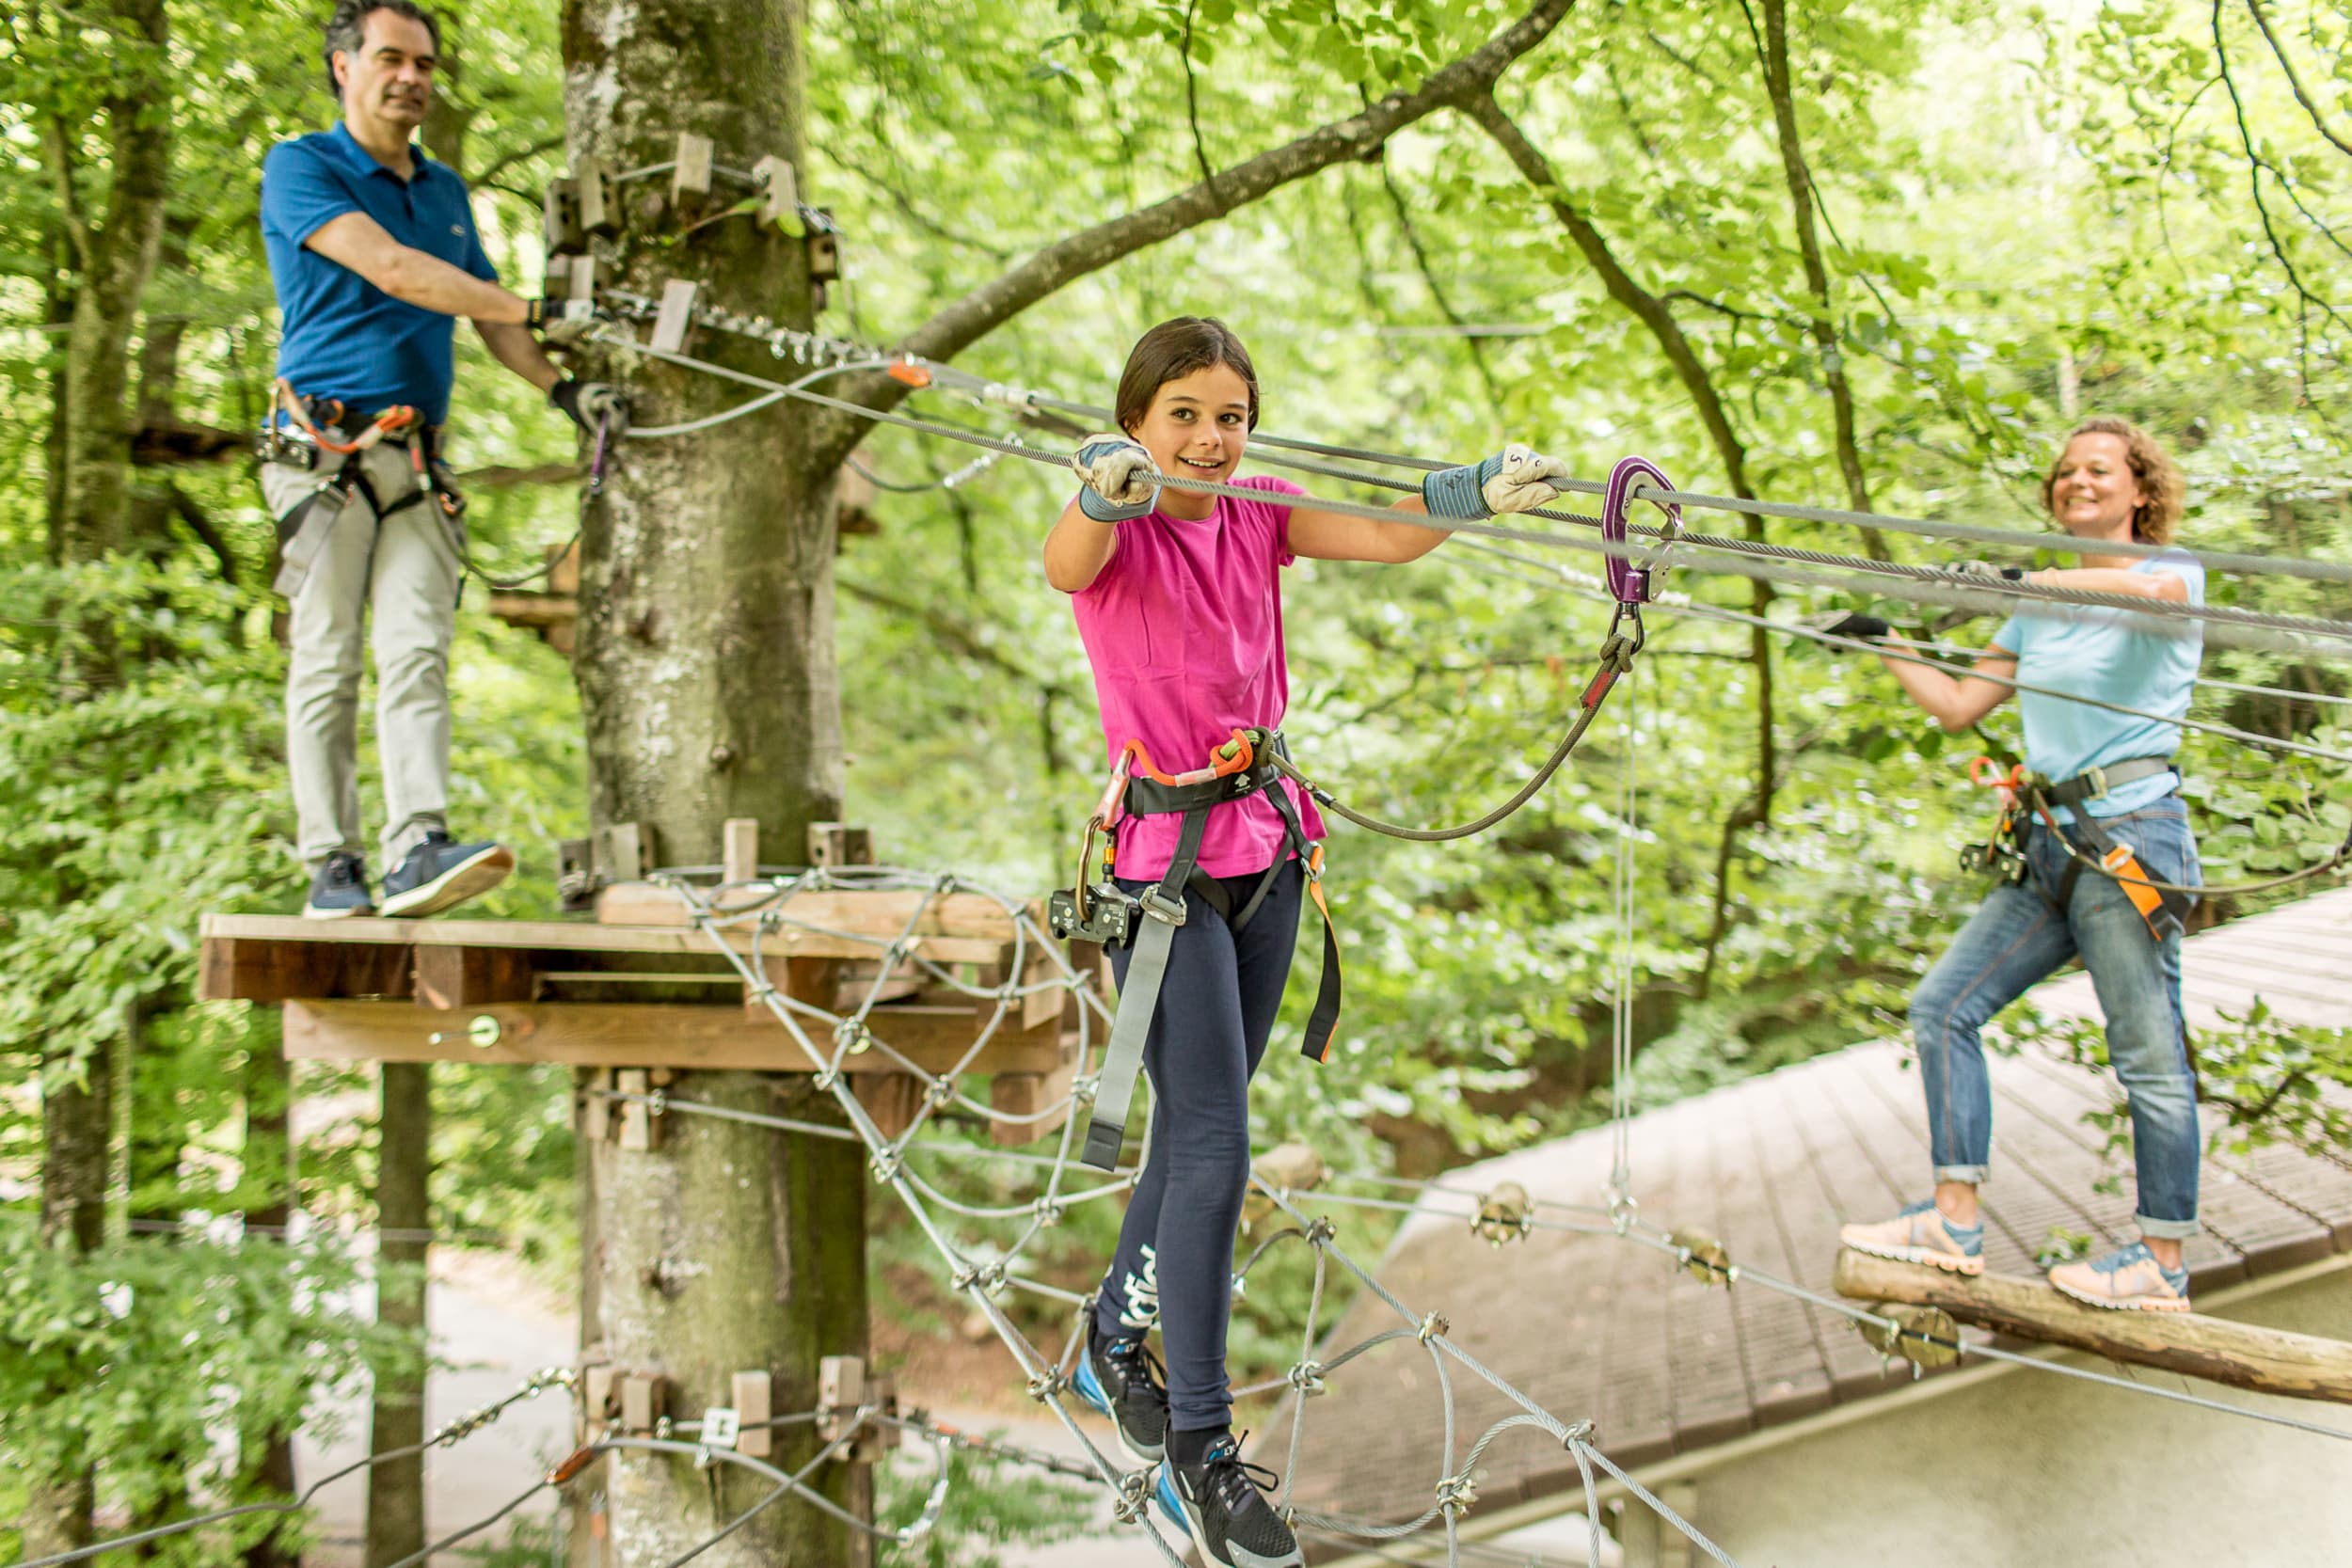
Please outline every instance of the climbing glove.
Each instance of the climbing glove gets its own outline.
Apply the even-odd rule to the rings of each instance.
[[[1093,520],[1113,524],[1145,515],[1156,505],[1160,476],[1148,451],[1141,444],[1120,433],[1091,435],[1080,446],[1073,461],[1073,470],[1085,485],[1078,498],[1081,510]]]
[[[1812,630],[1833,637],[1876,643],[1888,637],[1893,629],[1889,622],[1878,617],[1855,612],[1830,611],[1804,620],[1799,624]]]
[[[1976,559],[1966,559],[1942,563],[1936,570],[1947,576],[1962,578],[1995,578],[2010,581],[2023,580],[2026,575],[2025,568],[2000,565]]]
[[[583,430],[593,433],[601,420],[608,436],[616,436],[628,427],[628,410],[625,393],[617,388],[599,382],[581,382],[567,378],[559,380],[550,389],[548,400]]]
[[[1538,453],[1523,443],[1515,443],[1473,467],[1460,467],[1432,472],[1422,482],[1422,494],[1427,512],[1434,516],[1474,520],[1502,514],[1524,513],[1555,499],[1568,472],[1561,460]]]
[[[558,349],[573,348],[582,341],[596,323],[591,304],[584,300],[539,297],[527,301],[526,327],[539,335],[547,346]]]

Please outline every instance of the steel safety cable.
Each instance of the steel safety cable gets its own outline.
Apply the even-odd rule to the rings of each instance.
[[[2271,737],[2210,721],[2164,715],[1979,672],[1881,642],[1847,637],[1713,606],[1660,604],[1661,610],[1729,624],[1756,626],[1845,650],[1874,654],[1962,676],[1985,680],[2019,691],[2098,707],[2127,716],[2217,735],[2235,743],[2352,766],[2352,755],[2320,747]],[[2119,882],[2165,892],[2217,897],[2244,895],[2295,885],[2332,872],[2352,861],[2352,825],[2343,844],[2327,859],[2272,878],[2223,884],[2177,884],[2115,871],[2084,852],[2045,816],[2045,819],[2067,854],[2077,863]],[[1553,570],[1550,563],[1501,551],[1486,551],[1539,570]],[[1578,585],[1556,584],[1502,573],[1531,587],[1577,592]]]
[[[2082,540],[2061,533],[1908,517],[1902,515],[1639,486],[1632,499],[1701,509],[2062,553],[2152,557],[2172,553],[2189,555],[2210,569],[2352,583],[2352,563],[2259,553],[2200,550],[2174,544]],[[780,356],[784,345],[798,343],[806,351],[840,356],[884,357],[923,369],[938,384],[1003,406],[1048,410],[1110,423],[1116,420],[1113,410],[994,381],[922,356],[785,329],[707,307],[696,307],[694,319],[714,328],[768,342]],[[1330,458],[1432,472],[1454,466],[1448,462],[1253,431],[1251,444]],[[651,319],[659,310],[658,302],[618,291],[607,291],[605,298],[637,320]],[[1368,483],[1412,490],[1414,485],[1299,464],[1295,466]],[[1600,482],[1570,479],[1561,483],[1563,490],[1599,496],[1606,488]],[[1584,523],[1592,520],[1570,514],[1539,509],[1529,515]]]
[[[2026,601],[2122,610],[2144,617],[2352,641],[2352,623],[2026,582],[1980,574],[1959,574],[1741,540],[1686,534],[1678,542],[1708,554],[1684,562],[1694,569],[1811,583],[1984,610]],[[646,356],[795,398],[871,422],[886,423],[1064,468],[1073,466],[1070,456],[976,434],[931,420],[869,407],[621,337],[597,334],[596,341]],[[1443,518],[1303,494],[1290,499],[1293,505],[1431,530],[1632,559],[1635,546],[1463,519]],[[1265,492],[1179,474],[1159,474],[1163,487],[1263,502]],[[1541,511],[1536,514],[1597,527],[1597,519]],[[1792,568],[1807,565],[1844,572],[1845,580]],[[1638,527],[1629,531],[1655,542],[1659,531]]]

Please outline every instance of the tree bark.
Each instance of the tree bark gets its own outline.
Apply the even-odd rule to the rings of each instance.
[[[105,214],[96,221],[83,214],[75,132],[56,120],[47,126],[48,161],[79,282],[68,341],[59,559],[89,561],[128,546],[129,342],[162,235],[171,149],[168,85],[160,57],[168,35],[164,0],[113,0],[106,18],[126,52],[154,53],[122,73],[119,88],[104,104],[111,155]]]
[[[1765,31],[1763,66],[1804,270],[1814,303],[1808,321],[1833,405],[1836,447],[1851,509],[1869,512],[1871,503],[1856,436],[1853,400],[1835,321],[1833,296],[1816,227],[1816,193],[1800,140],[1788,58],[1786,0],[1764,0]],[[1862,537],[1867,553],[1873,560],[1892,560],[1883,537],[1876,529],[1865,529]]]
[[[78,1081],[70,1077],[71,1065],[53,1058],[44,1061],[42,1080],[42,1174],[40,1232],[44,1244],[78,1253],[93,1252],[103,1243],[105,1186],[112,1119],[113,1089],[110,1054],[103,1048],[85,1058]],[[87,1545],[93,1538],[95,1456],[79,1467],[61,1474],[32,1475],[21,1523],[25,1556],[37,1557]]]
[[[247,1204],[244,1219],[256,1239],[246,1243],[283,1248],[286,1228],[296,1202],[288,1120],[291,1097],[288,1067],[282,1053],[278,1008],[259,1005],[247,1009],[246,1056],[241,1078],[246,1119],[240,1184]],[[247,1420],[241,1425],[242,1467],[247,1479],[276,1499],[291,1497],[296,1482],[291,1431]],[[297,1568],[299,1555],[285,1543],[282,1523],[262,1533],[243,1553],[244,1568]]]
[[[377,1185],[376,1319],[379,1324],[401,1330],[412,1342],[413,1354],[376,1370],[372,1402],[370,1454],[380,1454],[423,1441],[426,1347],[426,1310],[431,1118],[429,1064],[384,1063],[382,1073]],[[421,1550],[425,1541],[422,1454],[412,1454],[373,1465],[368,1472],[365,1564],[378,1568]]]

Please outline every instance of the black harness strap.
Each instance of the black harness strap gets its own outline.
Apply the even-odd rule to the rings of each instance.
[[[1192,889],[1238,933],[1255,917],[1288,861],[1278,857],[1237,912],[1224,886],[1200,870],[1197,859],[1212,810],[1266,789],[1284,824],[1288,848],[1301,863],[1318,908],[1322,909],[1320,845],[1307,838],[1297,808],[1279,784],[1279,775],[1270,762],[1197,784],[1165,785],[1147,778],[1130,781],[1124,805],[1129,816],[1184,814],[1178,843],[1163,878],[1140,897],[1143,915],[1111,1030],[1080,1161],[1094,1169],[1110,1170],[1116,1166],[1150,1028],[1156,1012],[1175,928],[1186,921],[1185,891]],[[1337,945],[1326,908],[1324,965],[1317,998],[1302,1045],[1303,1053],[1319,1062],[1326,1059],[1340,1009],[1341,979]],[[1279,734],[1265,736],[1266,749],[1287,757]]]

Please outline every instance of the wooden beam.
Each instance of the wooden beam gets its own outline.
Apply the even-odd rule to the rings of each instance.
[[[207,914],[201,920],[201,940],[287,943],[301,947],[364,948],[437,945],[532,949],[564,952],[712,956],[718,949],[701,932],[685,924],[659,926],[548,921],[346,919],[325,923],[294,916]],[[788,927],[761,939],[763,956],[876,958],[881,942]],[[921,934],[910,943],[919,954],[942,963],[995,961],[1005,944],[995,937]],[[409,995],[407,954],[402,950],[394,958],[370,953],[347,961],[399,972],[396,989],[326,993]],[[226,974],[264,962],[258,948],[221,959]],[[736,951],[749,953],[753,940],[748,928],[723,933]],[[808,899],[870,896],[864,895],[810,894]],[[839,906],[825,906],[823,916],[843,914]]]
[[[757,878],[759,826],[755,818],[727,818],[723,825],[723,881],[729,884],[750,882]]]
[[[853,1093],[883,1138],[896,1140],[913,1125],[924,1099],[924,1081],[900,1071],[853,1072],[848,1076]]]
[[[415,948],[415,999],[418,1006],[437,1009],[455,1009],[488,1004],[532,1000],[534,994],[533,968],[530,952],[509,948],[455,947],[430,943]]]
[[[402,1002],[294,1000],[284,1004],[284,1053],[294,1060],[417,1062],[453,1060],[515,1065],[551,1061],[584,1067],[815,1071],[817,1064],[779,1024],[749,1022],[731,1000],[724,1006],[680,1004],[515,1003],[435,1010]],[[877,1008],[872,1032],[927,1072],[955,1069],[976,1038],[970,1013],[962,1009]],[[965,1070],[978,1073],[1055,1071],[1061,1054],[1057,1032],[1001,1032]],[[889,1059],[868,1049],[848,1059],[859,1072],[896,1070]],[[826,1036],[811,1031],[818,1049],[830,1048]]]
[[[1002,1116],[1029,1117],[1068,1100],[1081,1063],[1075,1034],[1064,1037],[1062,1064],[1048,1073],[997,1072],[990,1084],[990,1104]],[[1001,1146],[1019,1147],[1058,1132],[1068,1119],[1068,1106],[1063,1102],[1060,1114],[1033,1121],[991,1120],[992,1140]]]
[[[2069,1346],[2113,1359],[2197,1376],[2216,1383],[2270,1393],[2352,1404],[2352,1344],[2201,1315],[2099,1309],[2075,1302],[2040,1281],[1990,1274],[1967,1279],[1932,1267],[1877,1259],[1848,1249],[1837,1255],[1832,1284],[1840,1294],[1858,1300],[1938,1307],[1956,1319],[2028,1339]]]
[[[917,889],[865,891],[837,890],[801,892],[781,907],[787,924],[762,940],[763,952],[871,958],[913,926],[910,939],[925,956],[940,962],[998,962],[1014,938],[1014,920],[995,899],[980,894],[935,894]],[[597,919],[600,924],[642,927],[691,927],[691,914],[672,891],[652,884],[618,882],[598,895]],[[730,902],[748,902],[749,894],[740,889],[729,895]],[[749,932],[744,931],[738,945],[748,951]]]
[[[262,937],[213,936],[208,916],[201,949],[198,995],[200,999],[279,1002],[298,997],[371,996],[405,997],[412,992],[410,949],[405,941],[361,947],[310,942],[289,942]],[[288,922],[316,935],[322,923],[286,916]]]

